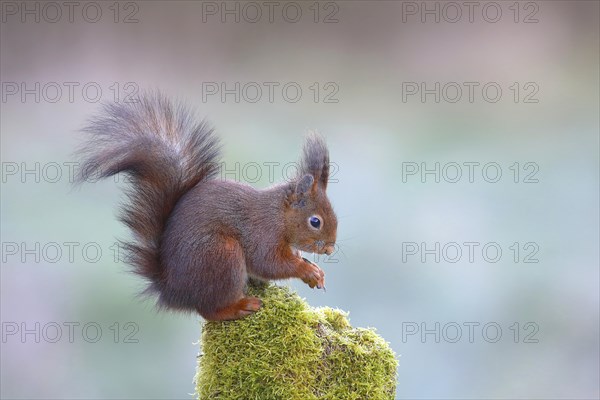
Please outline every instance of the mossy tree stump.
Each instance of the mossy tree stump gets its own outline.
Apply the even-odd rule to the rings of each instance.
[[[352,328],[342,311],[329,308],[312,308],[295,293],[286,288],[273,285],[249,287],[248,294],[260,297],[264,306],[255,314],[242,320],[221,322],[207,322],[203,324],[201,342],[202,354],[199,358],[198,368],[195,380],[198,399],[261,399],[296,399],[300,400],[319,399],[393,399],[395,395],[397,362],[395,355],[386,342],[371,329]]]

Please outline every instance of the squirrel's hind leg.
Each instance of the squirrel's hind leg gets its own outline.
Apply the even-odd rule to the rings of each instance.
[[[213,270],[212,284],[213,300],[209,307],[198,307],[198,313],[208,320],[232,320],[245,317],[259,310],[262,304],[261,300],[255,297],[246,297],[244,293],[247,277],[243,249],[236,239],[226,236],[219,236],[216,240],[217,244],[205,253],[205,257],[220,266],[217,274]]]

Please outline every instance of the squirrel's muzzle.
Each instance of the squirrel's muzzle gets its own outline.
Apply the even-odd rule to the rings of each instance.
[[[324,251],[326,255],[331,255],[334,251],[335,249],[333,244],[331,245],[326,245]]]

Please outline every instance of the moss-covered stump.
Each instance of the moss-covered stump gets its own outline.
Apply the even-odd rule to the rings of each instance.
[[[312,308],[295,293],[286,288],[272,285],[260,287],[249,287],[249,294],[260,297],[264,306],[252,316],[237,321],[209,322],[203,324],[201,343],[202,354],[199,358],[198,370],[195,379],[198,399],[287,399],[307,400],[312,399],[393,399],[395,394],[397,361],[393,352],[385,341],[371,329],[351,328],[345,313],[329,308]]]

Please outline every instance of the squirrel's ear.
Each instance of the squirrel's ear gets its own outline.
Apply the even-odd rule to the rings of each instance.
[[[298,197],[301,197],[305,195],[310,191],[312,186],[314,182],[314,178],[313,176],[309,174],[304,174],[297,183],[296,185],[295,192]]]
[[[329,169],[330,169],[328,157],[324,160],[324,162],[319,180],[319,183],[323,190],[326,190],[328,181],[329,179]]]
[[[306,136],[303,151],[303,155],[301,163],[301,170],[305,173],[311,174],[317,184],[321,189],[326,190],[329,177],[329,154],[326,143],[322,136],[315,132],[311,132]]]
[[[298,208],[303,207],[306,203],[307,195],[312,189],[315,185],[314,177],[310,174],[304,174],[298,181],[293,189],[288,192],[287,199],[288,204],[291,204],[293,208]]]

